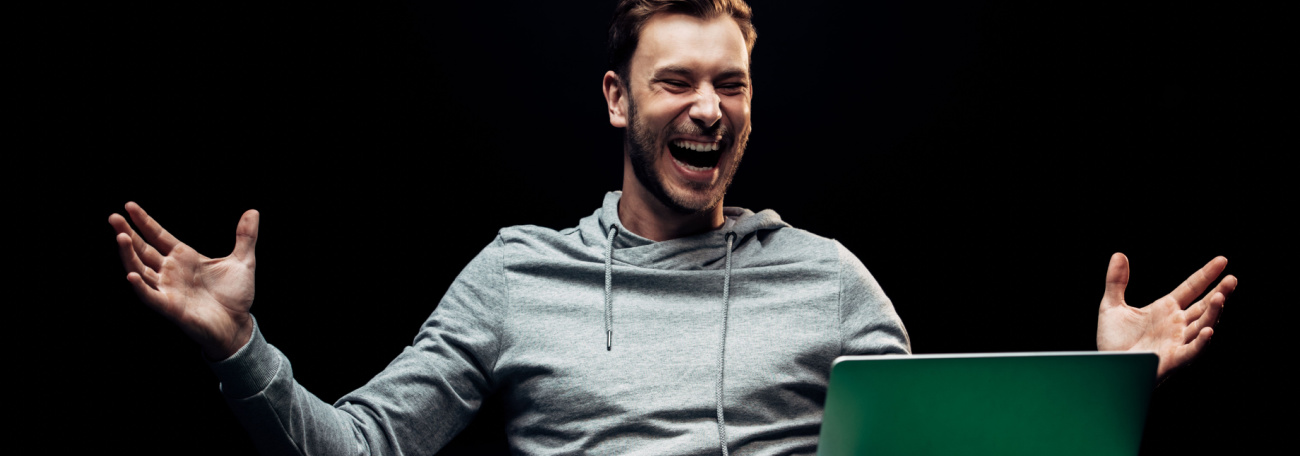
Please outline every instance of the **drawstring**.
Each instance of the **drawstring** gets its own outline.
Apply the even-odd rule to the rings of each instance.
[[[612,254],[613,242],[618,230],[617,226],[612,226],[608,234],[605,259],[605,288],[604,292],[605,306],[605,326],[607,338],[607,351],[612,350],[612,326],[613,322],[612,311]]]
[[[723,295],[723,303],[721,315],[721,333],[718,352],[718,373],[716,387],[716,397],[718,432],[723,456],[729,456],[726,433],[723,402],[725,355],[725,347],[729,308],[729,293],[732,262],[731,263],[733,241],[737,235],[733,232],[728,232],[726,236],[727,243]]]
[[[729,450],[727,444],[724,410],[725,346],[728,323],[730,278],[732,269],[732,250],[736,236],[736,232],[727,232],[726,237],[726,244],[725,271],[723,289],[723,302],[721,316],[721,332],[718,349],[718,364],[716,389],[717,424],[720,444],[723,456],[729,456]],[[611,226],[607,239],[605,255],[605,288],[604,292],[605,306],[605,320],[607,351],[612,351],[612,327],[613,323],[612,308],[612,257],[613,243],[618,231],[617,226]]]

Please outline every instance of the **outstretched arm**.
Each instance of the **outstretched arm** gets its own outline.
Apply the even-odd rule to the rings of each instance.
[[[1213,328],[1228,296],[1236,287],[1237,279],[1231,275],[1226,276],[1202,299],[1196,300],[1223,271],[1227,264],[1226,257],[1216,257],[1191,276],[1169,294],[1144,307],[1137,308],[1127,305],[1123,296],[1129,280],[1129,261],[1123,253],[1115,253],[1111,258],[1106,278],[1106,288],[1098,314],[1097,344],[1099,350],[1138,350],[1155,352],[1159,358],[1157,377],[1162,380],[1173,370],[1191,361],[1205,346],[1213,334]]]
[[[212,360],[226,359],[250,339],[253,327],[250,310],[254,294],[255,247],[259,221],[258,211],[250,210],[243,214],[236,230],[236,242],[233,252],[227,257],[214,259],[203,256],[174,237],[133,201],[125,205],[127,214],[139,229],[138,234],[121,214],[111,214],[108,220],[117,233],[116,238],[129,283],[145,303],[177,324],[187,335],[200,344],[205,354]]]
[[[251,210],[244,213],[238,225],[235,248],[227,258],[207,258],[173,237],[135,203],[127,203],[126,212],[136,229],[119,213],[110,216],[129,282],[144,302],[171,320],[202,346],[222,384],[221,388],[235,414],[244,423],[258,448],[265,454],[433,454],[467,424],[494,385],[486,367],[495,365],[499,345],[497,336],[504,303],[502,276],[503,242],[499,240],[482,252],[454,282],[412,344],[370,382],[331,405],[310,393],[294,380],[290,360],[263,339],[249,312],[254,296],[255,245],[258,232],[259,212]]]

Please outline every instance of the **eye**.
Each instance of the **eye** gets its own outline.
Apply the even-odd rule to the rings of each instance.
[[[684,93],[691,89],[691,85],[686,81],[679,79],[657,79],[652,82],[659,84],[665,91],[676,94]]]
[[[737,94],[743,91],[747,84],[736,82],[732,83],[725,83],[717,85],[717,90],[724,93],[731,94]]]

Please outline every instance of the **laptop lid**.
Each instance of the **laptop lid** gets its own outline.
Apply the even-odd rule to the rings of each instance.
[[[833,363],[817,454],[821,455],[1136,455],[1139,450],[1149,398],[1154,385],[1158,357],[1153,353],[1103,352],[1046,352],[983,354],[852,356],[840,357]]]

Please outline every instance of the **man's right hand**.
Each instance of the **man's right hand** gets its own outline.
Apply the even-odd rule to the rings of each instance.
[[[250,310],[254,296],[255,247],[259,222],[259,213],[253,209],[244,213],[237,226],[235,248],[228,257],[213,259],[203,256],[171,235],[134,202],[125,204],[126,211],[139,229],[139,235],[121,214],[111,214],[108,221],[117,232],[116,239],[127,274],[127,279],[144,302],[177,324],[184,332],[201,345],[206,356],[215,361],[226,359],[240,349],[251,337],[253,326]]]

